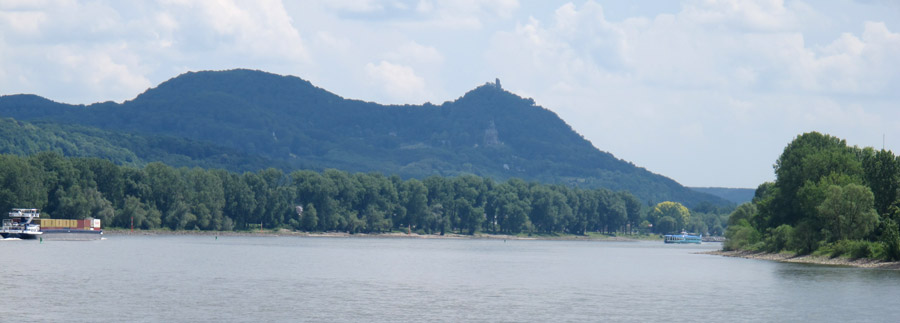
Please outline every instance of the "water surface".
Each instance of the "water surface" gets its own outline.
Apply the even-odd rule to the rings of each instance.
[[[715,243],[679,246],[652,242],[555,241],[443,239],[275,237],[150,236],[110,236],[104,241],[0,241],[0,292],[4,297],[0,312],[0,321],[180,321],[203,322],[238,321],[433,321],[552,322],[597,321],[632,322],[663,321],[690,322],[705,321],[814,321],[823,322],[893,321],[900,313],[900,272],[894,271],[783,263],[695,254],[722,246]]]

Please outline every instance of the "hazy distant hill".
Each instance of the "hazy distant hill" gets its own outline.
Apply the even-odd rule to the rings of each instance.
[[[616,190],[627,190],[649,202],[673,200],[692,205],[701,201],[728,205],[725,199],[688,189],[668,178],[650,172],[596,148],[551,111],[535,105],[533,100],[519,97],[492,83],[475,88],[456,100],[440,104],[390,106],[342,98],[299,78],[248,70],[187,72],[121,104],[106,102],[86,106],[62,104],[31,95],[0,96],[0,116],[23,120],[73,124],[132,134],[138,138],[157,136],[184,138],[193,143],[225,148],[272,161],[275,167],[320,169],[335,168],[351,171],[376,171],[408,177],[449,176],[468,173],[502,179],[513,177],[583,187],[604,187]],[[226,168],[246,169],[247,165],[232,165]]]
[[[717,196],[738,204],[746,203],[751,201],[755,194],[756,189],[746,188],[732,188],[710,187],[691,187],[693,190]]]

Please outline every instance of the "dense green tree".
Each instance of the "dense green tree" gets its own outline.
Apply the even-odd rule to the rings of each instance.
[[[650,212],[649,217],[653,223],[655,220],[658,224],[654,226],[655,232],[664,233],[672,232],[677,230],[686,229],[686,225],[690,220],[690,212],[686,207],[679,203],[670,201],[659,202]],[[662,231],[669,228],[660,227],[658,221],[665,217],[669,217],[674,220],[674,229]]]
[[[814,132],[810,132],[799,136],[787,146],[776,162],[775,167],[776,180],[775,184],[776,194],[771,202],[765,206],[772,209],[765,212],[773,216],[768,225],[774,227],[781,224],[796,224],[800,219],[815,216],[817,204],[809,203],[810,198],[798,198],[804,186],[809,187],[810,183],[819,183],[822,178],[834,174],[849,177],[855,182],[863,178],[862,166],[854,149],[847,146],[845,141],[835,137]]]
[[[561,220],[567,217],[571,212],[571,208],[567,205],[565,196],[546,187],[539,186],[535,186],[532,191],[532,208],[529,216],[536,230],[542,232],[551,233],[559,229]]]
[[[212,172],[218,177],[222,184],[222,192],[224,200],[224,204],[222,208],[222,212],[226,219],[231,219],[235,228],[248,229],[248,223],[253,222],[252,217],[257,206],[257,202],[254,197],[249,185],[242,179],[240,175],[222,170],[213,170]]]
[[[723,250],[738,250],[750,248],[760,241],[762,238],[761,234],[745,220],[742,220],[733,225],[729,225],[726,229],[725,236],[727,239],[723,245]]]
[[[885,248],[885,258],[892,259],[888,251],[895,224],[892,220],[898,211],[898,189],[900,185],[900,163],[891,151],[849,147],[842,139],[813,132],[800,135],[789,143],[775,165],[776,182],[759,185],[751,204],[739,206],[728,220],[726,248],[762,250],[773,252],[791,250],[805,255],[826,246],[833,257],[842,254],[852,257],[875,257],[879,249],[872,244],[877,237]],[[755,205],[757,212],[752,212]]]
[[[381,232],[397,229],[412,229],[425,233],[455,232],[473,234],[480,231],[512,233],[531,232],[583,234],[589,232],[618,232],[625,229],[640,214],[640,206],[630,194],[600,189],[588,190],[575,187],[529,183],[515,178],[501,184],[480,176],[432,177],[422,181],[372,173],[349,173],[337,170],[315,171],[296,171],[288,175],[275,168],[238,174],[223,170],[175,168],[160,162],[151,163],[142,168],[115,165],[107,161],[90,158],[68,158],[51,152],[26,158],[0,154],[0,201],[11,207],[44,205],[45,216],[77,219],[91,217],[101,219],[105,226],[130,227],[145,229],[167,228],[174,230],[226,230],[258,228],[277,229],[282,228],[314,231]],[[697,218],[696,228],[706,224],[708,219],[706,215]]]
[[[54,192],[53,201],[57,201],[55,209],[49,215],[54,218],[60,218],[83,219],[90,216],[91,206],[83,189],[78,185],[73,185],[67,189],[61,188]]]
[[[85,196],[89,209],[87,217],[100,219],[104,223],[113,223],[115,215],[115,210],[111,202],[104,197],[96,188],[90,188],[84,191]]]
[[[704,219],[696,215],[691,217],[689,223],[686,224],[687,231],[699,234],[708,234],[709,229],[707,225],[703,220]]]
[[[874,196],[874,203],[877,213],[883,216],[891,216],[890,211],[890,207],[897,201],[900,190],[900,160],[891,151],[881,150],[877,152],[870,148],[862,150],[862,162],[865,173],[865,181],[867,185],[871,190]]]
[[[882,232],[880,240],[884,245],[886,257],[887,260],[895,261],[900,260],[900,230],[897,223],[891,219],[885,219],[882,223]]]
[[[606,214],[606,222],[607,232],[617,232],[623,230],[628,218],[627,210],[625,202],[607,190],[602,195],[601,201],[602,209]]]
[[[95,186],[97,191],[106,199],[110,202],[116,202],[120,203],[124,202],[125,190],[125,178],[123,172],[124,167],[120,167],[110,161],[97,158],[85,158],[83,159],[76,159],[76,162],[83,165],[84,172],[92,175],[93,186]],[[122,208],[121,204],[112,206]]]
[[[118,212],[115,222],[111,223],[114,226],[129,228],[133,222],[134,228],[143,229],[155,229],[161,227],[161,216],[158,210],[152,209],[137,198],[133,196],[126,196],[123,209]]]
[[[47,196],[44,177],[48,175],[40,169],[31,164],[28,160],[8,155],[0,155],[0,209],[5,211],[14,208],[43,208],[47,203]]]
[[[416,179],[412,179],[402,183],[400,193],[400,202],[403,206],[406,218],[402,223],[414,228],[418,229],[426,226],[426,218],[428,215],[428,191],[425,185],[420,181]]]
[[[769,229],[768,235],[765,239],[765,244],[768,252],[776,252],[787,249],[788,250],[792,250],[796,249],[793,238],[794,236],[794,230],[790,225],[784,224],[773,229]]]
[[[301,228],[308,231],[313,231],[317,229],[318,225],[318,217],[316,209],[312,203],[307,203],[304,209],[302,216]]]
[[[623,192],[619,192],[620,198],[624,201],[627,214],[627,219],[629,224],[633,227],[638,225],[642,220],[642,203],[637,197],[626,191],[621,191]]]
[[[225,220],[223,213],[226,203],[223,183],[221,178],[211,172],[197,168],[183,171],[182,175],[185,179],[186,188],[185,192],[186,198],[190,205],[192,213],[197,215],[197,224],[200,229],[205,230],[222,230]]]
[[[183,204],[184,194],[185,189],[183,179],[175,169],[162,163],[155,162],[147,165],[144,169],[146,176],[146,180],[149,190],[147,200],[152,202],[154,207],[164,214],[175,214],[183,210],[175,210],[177,205]],[[177,223],[177,221],[171,223]]]
[[[654,231],[664,234],[674,233],[677,232],[677,220],[673,217],[669,215],[665,215],[657,220],[657,224],[654,228]]]
[[[849,184],[845,186],[832,185],[828,188],[825,199],[818,208],[819,217],[829,241],[834,241],[843,239],[856,240],[867,237],[874,229],[878,221],[878,217],[873,206],[873,194],[867,187],[855,184]]]

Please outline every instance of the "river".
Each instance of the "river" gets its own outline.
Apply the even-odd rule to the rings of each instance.
[[[56,241],[0,241],[0,321],[111,322],[205,322],[242,321],[385,322],[389,321],[504,322],[632,322],[663,321],[686,322],[724,321],[797,322],[895,321],[900,314],[900,272],[896,271],[784,263],[698,254],[722,246],[714,242],[697,245],[665,245],[660,242],[631,242],[441,239],[208,236],[113,236],[101,241],[74,242]]]

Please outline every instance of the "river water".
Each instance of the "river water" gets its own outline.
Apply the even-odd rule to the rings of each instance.
[[[666,245],[660,242],[633,242],[364,238],[192,236],[109,236],[106,240],[83,242],[49,241],[0,241],[0,321],[79,322],[163,322],[280,321],[353,322],[413,321],[539,322],[758,321],[873,322],[896,321],[900,314],[900,272],[894,271],[782,263],[697,254],[722,247],[716,243],[686,246]]]

